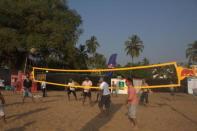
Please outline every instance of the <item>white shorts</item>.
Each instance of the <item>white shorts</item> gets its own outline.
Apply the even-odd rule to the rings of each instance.
[[[1,103],[0,106],[0,116],[4,116],[5,114],[3,109],[3,105]]]
[[[131,118],[136,118],[136,111],[137,105],[135,105],[129,104],[128,111],[128,117]]]

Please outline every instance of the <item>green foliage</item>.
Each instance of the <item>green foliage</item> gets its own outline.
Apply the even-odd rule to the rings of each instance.
[[[75,48],[76,42],[81,32],[80,26],[81,22],[81,18],[76,11],[69,9],[65,0],[6,0],[1,0],[0,3],[0,52],[9,54],[9,53],[14,51],[19,48],[23,48],[28,53],[31,48],[36,48],[41,53],[45,60],[51,59],[57,59],[55,58],[50,58],[50,49],[54,49],[58,54],[62,56],[60,61],[64,65],[72,63],[74,58]],[[47,65],[51,65],[50,64],[49,60]],[[1,65],[3,62],[1,60]],[[43,52],[41,51],[46,50]]]
[[[186,56],[189,60],[189,62],[188,60],[189,64],[195,64],[193,63],[197,62],[197,41],[192,42],[194,43],[188,44],[188,48],[186,50]]]
[[[106,59],[104,55],[97,53],[96,53],[94,57],[95,63],[95,68],[106,68]]]
[[[146,69],[137,69],[135,70],[130,70],[122,73],[123,76],[128,77],[142,78],[146,78],[147,79],[151,77],[151,71]],[[127,67],[133,67],[140,66],[149,65],[149,64],[144,62],[144,59],[146,59],[146,62],[149,61],[147,58],[145,58],[141,61],[143,62],[133,63],[128,63],[124,66]]]
[[[149,58],[148,60],[145,56],[145,58],[143,58],[142,63],[142,65],[149,65],[150,63]]]
[[[76,48],[77,52],[76,50],[77,54],[76,53],[77,56],[75,57],[79,58],[77,60],[77,65],[78,69],[87,69],[87,65],[88,57],[87,50],[85,45],[79,45],[79,48]]]
[[[95,36],[91,36],[91,38],[87,40],[86,40],[85,44],[87,51],[88,57],[89,57],[87,61],[87,64],[89,68],[102,68],[106,67],[106,60],[105,56],[96,52],[98,47],[100,46],[99,42],[98,42],[96,37]]]
[[[130,37],[129,38],[125,43],[125,48],[126,54],[132,57],[132,64],[133,62],[133,58],[135,57],[139,57],[140,53],[142,52],[144,48],[143,41],[141,41],[140,37],[137,36],[137,35],[133,35]]]
[[[90,36],[92,37],[88,40],[86,40],[86,42],[87,50],[90,55],[93,54],[91,55],[95,55],[97,49],[100,45],[98,42],[96,37],[94,36]]]

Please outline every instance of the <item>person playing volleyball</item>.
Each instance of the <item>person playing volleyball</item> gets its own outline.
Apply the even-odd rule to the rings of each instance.
[[[31,92],[32,81],[29,77],[29,75],[27,75],[25,80],[23,82],[24,89],[23,96],[23,104],[24,102],[26,97],[31,97],[33,102],[35,102],[33,96]]]
[[[83,104],[84,106],[85,102],[87,96],[89,98],[89,102],[91,105],[91,92],[90,88],[92,85],[92,81],[88,79],[90,78],[86,77],[84,81],[82,82],[82,86],[85,86],[83,92]]]
[[[70,100],[70,94],[72,93],[74,96],[76,101],[77,99],[77,97],[76,92],[74,87],[71,87],[76,85],[76,83],[73,79],[69,79],[69,84],[68,82],[69,87],[67,88],[68,98],[69,102]]]
[[[0,93],[0,102],[1,100],[0,105],[0,117],[2,117],[4,121],[4,123],[6,123],[5,112],[4,114],[3,105],[5,104],[5,100],[2,94],[1,95],[1,90]]]
[[[46,81],[45,83],[44,78],[42,84],[41,82],[41,87],[43,95],[43,97],[46,97],[47,96],[46,89]]]
[[[140,98],[140,104],[145,105],[147,105],[149,102],[149,95],[150,89],[146,88],[143,88],[141,89],[142,91]],[[144,80],[142,82],[142,86],[148,86],[147,82]]]
[[[111,85],[112,89],[111,87],[112,92],[111,90],[112,96],[116,95],[114,96],[118,97],[118,87],[116,82],[114,81],[112,81]]]
[[[98,105],[101,112],[101,113],[105,113],[104,112],[103,106],[105,106],[106,114],[109,115],[110,105],[111,104],[110,95],[109,84],[108,86],[107,82],[104,81],[104,78],[100,78],[99,83],[100,81],[100,87],[99,85],[101,92],[101,98]]]
[[[136,113],[137,106],[138,102],[138,98],[137,96],[136,89],[133,87],[132,82],[132,81],[129,77],[126,81],[126,84],[128,88],[128,97],[126,101],[126,104],[128,104],[128,117],[131,122],[133,125],[136,130],[137,128]]]

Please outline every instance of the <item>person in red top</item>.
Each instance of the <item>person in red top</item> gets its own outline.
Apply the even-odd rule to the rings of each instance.
[[[131,122],[133,125],[136,130],[137,128],[136,114],[136,110],[138,103],[138,99],[136,91],[137,90],[133,87],[132,82],[132,81],[129,77],[126,81],[126,84],[128,88],[128,97],[126,101],[126,104],[128,104],[128,117]]]

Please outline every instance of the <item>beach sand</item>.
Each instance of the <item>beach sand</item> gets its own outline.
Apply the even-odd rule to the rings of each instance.
[[[67,93],[60,91],[48,91],[48,97],[43,98],[39,97],[35,98],[35,103],[32,102],[30,98],[26,99],[26,103],[22,104],[22,96],[20,93],[14,94],[12,92],[4,91],[3,92],[6,102],[5,110],[7,121],[5,125],[1,119],[0,122],[0,130],[3,131],[99,131],[132,131],[133,129],[127,117],[127,106],[125,105],[126,95],[120,95],[117,97],[111,97],[112,103],[110,116],[101,116],[96,102],[89,105],[88,100],[83,107],[80,92],[76,93],[81,100],[75,101],[73,96],[71,94],[71,101],[68,101],[67,97]],[[137,116],[139,131],[197,131],[197,97],[190,95],[179,93],[175,94],[174,98],[168,93],[152,93],[149,98],[150,102],[148,106],[138,106],[137,111]],[[95,101],[96,93],[94,92],[92,93],[93,101]],[[39,92],[33,95],[43,95]]]

